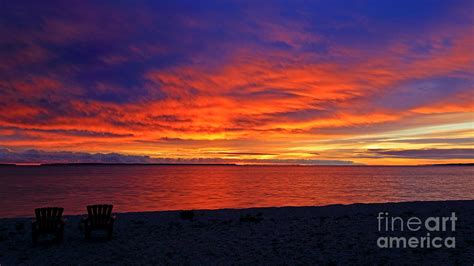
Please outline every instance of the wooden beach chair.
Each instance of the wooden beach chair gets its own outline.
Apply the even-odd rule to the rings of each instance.
[[[36,218],[32,223],[32,236],[33,244],[36,245],[39,235],[51,234],[55,236],[56,243],[61,243],[63,239],[64,228],[65,222],[62,216],[64,209],[57,207],[49,207],[45,208],[39,208],[35,209],[35,214]]]
[[[101,204],[103,205],[91,205],[87,206],[88,216],[82,219],[82,222],[84,226],[85,238],[89,239],[92,231],[97,230],[103,230],[107,231],[107,235],[108,239],[112,238],[113,231],[113,227],[115,218],[112,214],[113,205]]]

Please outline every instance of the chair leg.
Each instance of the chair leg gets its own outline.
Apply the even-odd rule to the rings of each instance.
[[[91,231],[87,228],[86,227],[84,232],[85,234],[85,239],[90,239],[90,237]]]
[[[33,246],[35,246],[37,241],[37,237],[36,232],[37,234],[36,229],[36,227],[34,223],[32,223],[32,240]]]
[[[112,239],[113,233],[113,226],[110,226],[108,230],[108,238],[109,240]]]
[[[58,233],[57,239],[58,243],[59,244],[63,242],[64,234],[64,224],[61,224],[59,228]]]
[[[33,231],[32,234],[32,240],[33,246],[36,246],[38,237],[37,233]]]
[[[57,238],[56,241],[57,239],[57,244],[61,244],[63,241],[63,232],[58,232],[56,238]]]

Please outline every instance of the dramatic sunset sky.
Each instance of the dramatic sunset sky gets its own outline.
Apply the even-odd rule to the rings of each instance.
[[[474,162],[474,1],[152,1],[25,1],[3,0],[0,4],[0,162],[21,163],[67,162],[214,162],[336,164],[410,164]]]

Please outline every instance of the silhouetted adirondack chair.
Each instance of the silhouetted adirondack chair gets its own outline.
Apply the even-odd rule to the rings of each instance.
[[[84,226],[86,239],[90,238],[90,235],[93,230],[106,230],[108,238],[111,239],[113,232],[113,226],[115,218],[112,214],[113,205],[91,205],[87,207],[88,217],[82,219]]]
[[[62,217],[64,209],[56,207],[49,207],[45,208],[39,208],[35,209],[35,213],[36,219],[32,223],[32,238],[34,246],[36,244],[39,236],[46,234],[51,234],[55,235],[56,240],[58,243],[62,242],[65,222]]]

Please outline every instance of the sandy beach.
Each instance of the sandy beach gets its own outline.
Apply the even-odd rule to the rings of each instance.
[[[175,264],[203,265],[226,264],[303,264],[307,265],[366,264],[449,264],[471,265],[474,261],[474,200],[468,201],[422,202],[370,204],[333,205],[318,207],[290,207],[211,210],[196,210],[192,219],[183,219],[178,211],[127,213],[118,213],[113,239],[107,242],[98,231],[92,240],[86,241],[79,225],[80,216],[66,216],[67,220],[64,242],[59,245],[44,241],[34,248],[31,241],[31,218],[0,219],[0,265],[24,264],[28,265],[51,264]],[[388,234],[378,231],[378,223],[377,216],[381,211],[404,218],[414,217],[450,216],[454,211],[458,218],[455,232],[444,232],[448,236],[456,238],[456,248],[399,248],[385,249],[377,247],[377,239]],[[414,236],[414,232],[406,233],[396,232],[395,236]],[[423,236],[427,232],[417,232]]]

